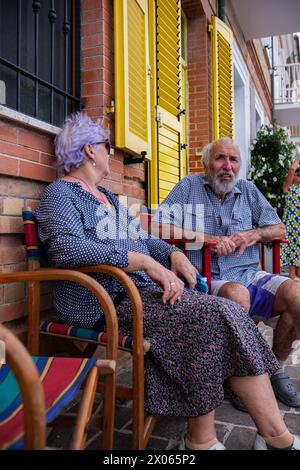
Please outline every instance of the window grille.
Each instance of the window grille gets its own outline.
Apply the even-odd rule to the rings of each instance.
[[[40,1],[24,0],[0,0],[0,104],[4,105],[41,120],[60,126],[66,115],[80,108],[80,0],[44,0]]]

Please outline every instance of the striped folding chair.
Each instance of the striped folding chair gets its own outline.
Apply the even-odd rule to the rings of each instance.
[[[109,295],[95,280],[85,274],[70,270],[46,268],[25,272],[10,273],[6,274],[0,273],[0,283],[26,282],[28,286],[28,348],[32,355],[39,356],[39,331],[40,309],[40,282],[58,281],[65,280],[79,283],[88,289],[94,294],[101,305],[106,319],[106,361],[97,363],[103,380],[102,388],[103,398],[102,441],[102,449],[113,449],[113,441],[115,410],[115,362],[117,355],[118,330],[116,313],[114,305]],[[46,361],[42,358],[37,360],[38,368],[42,375],[46,374],[47,378],[51,377],[48,369],[50,365],[54,373],[53,377],[58,377],[64,373],[68,376],[67,369],[72,366],[78,364],[77,371],[84,366],[87,372],[95,362],[85,361],[74,359],[74,363],[68,361],[63,368],[65,359],[56,360],[52,358]],[[77,431],[74,439],[73,448],[79,448],[84,441],[84,436]],[[90,405],[82,412],[80,429],[86,426],[85,414],[89,413]],[[72,382],[76,377],[75,373],[66,385],[67,390],[72,391]],[[76,379],[78,384],[74,389],[74,393],[84,378],[82,374]],[[96,378],[95,391],[98,384],[98,374],[92,373]],[[60,393],[65,394],[64,389],[60,389]],[[53,419],[51,410],[49,419]],[[56,383],[54,379],[52,383],[55,387]],[[14,384],[12,391],[17,389]],[[17,436],[13,435],[11,442]],[[2,404],[2,398],[0,404],[0,411]]]
[[[83,449],[86,441],[87,426],[90,421],[100,369],[104,367],[114,368],[114,361],[97,361],[93,359],[46,357],[31,357],[23,345],[12,332],[0,324],[0,339],[3,345],[2,352],[6,352],[7,363],[0,363],[0,450],[7,449],[11,450],[28,449],[34,450],[46,448],[46,426],[51,423],[51,427],[60,423],[59,417],[63,409],[72,402],[81,386],[83,390],[79,408],[76,417],[68,415],[68,424],[74,426],[70,449]]]
[[[112,399],[116,395],[122,399],[132,400],[132,449],[141,449],[145,448],[155,424],[156,419],[153,415],[145,417],[144,410],[144,356],[151,347],[150,343],[143,339],[143,305],[137,287],[125,272],[121,269],[106,265],[84,267],[71,271],[75,274],[99,272],[115,278],[124,288],[132,304],[133,326],[133,336],[117,336],[116,342],[118,349],[130,352],[132,357],[132,386],[123,387],[117,386],[114,394],[110,393],[112,385],[108,387],[100,383],[96,389],[104,394],[104,404],[108,402],[108,417]],[[37,355],[39,350],[39,335],[55,336],[67,340],[74,340],[84,342],[86,346],[82,354],[85,357],[92,357],[98,346],[107,346],[111,336],[106,325],[106,331],[101,332],[85,328],[80,328],[60,323],[55,320],[45,320],[41,322],[39,310],[32,311],[32,306],[29,310],[29,337],[28,348],[32,354]],[[40,266],[47,261],[38,239],[36,223],[33,211],[29,209],[23,209],[23,216],[26,246],[27,246],[28,267],[30,271],[40,272]],[[111,420],[107,419],[107,424],[103,424],[104,429],[108,427],[107,435],[108,441],[104,441],[103,448],[111,449],[112,440],[108,437],[112,434],[109,427]],[[36,294],[34,285],[29,284],[28,289],[29,299],[34,298]]]

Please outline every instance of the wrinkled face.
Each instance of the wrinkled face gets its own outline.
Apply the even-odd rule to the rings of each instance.
[[[109,167],[110,145],[105,143],[101,143],[93,146],[93,147],[95,158],[96,167],[101,178],[104,178],[108,176],[110,171]],[[99,139],[99,142],[101,142],[101,139]]]
[[[211,154],[209,163],[206,169],[207,178],[216,194],[223,195],[231,191],[231,190],[237,181],[241,164],[240,153],[238,149],[231,144],[226,144],[218,141],[211,149]]]

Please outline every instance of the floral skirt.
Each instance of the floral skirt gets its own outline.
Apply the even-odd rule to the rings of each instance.
[[[172,306],[161,302],[162,292],[158,287],[140,288],[144,309],[144,338],[150,340],[151,348],[145,359],[145,410],[151,414],[160,415],[194,417],[206,414],[221,404],[224,398],[224,382],[231,376],[254,376],[267,373],[271,375],[280,367],[268,345],[259,332],[253,321],[239,305],[228,300],[187,289],[183,293],[181,301]],[[129,335],[132,331],[131,303],[126,297],[117,308],[120,332]]]

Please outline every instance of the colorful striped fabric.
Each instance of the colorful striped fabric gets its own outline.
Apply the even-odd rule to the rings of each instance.
[[[54,420],[63,408],[72,401],[83,381],[91,368],[95,363],[96,359],[42,357],[32,357],[33,360],[38,370],[44,390],[45,395],[46,419],[47,424]],[[8,365],[4,364],[0,369],[0,450],[6,449],[15,450],[22,449],[24,445],[24,435],[23,422],[24,418],[23,411],[22,399],[18,385]]]
[[[90,329],[77,327],[70,325],[63,324],[50,321],[43,321],[40,325],[40,331],[42,332],[49,333],[61,336],[67,336],[76,339],[80,339],[105,345],[107,344],[108,336],[105,331],[99,332],[99,331]],[[133,340],[132,336],[126,336],[118,335],[118,347],[128,351],[132,351],[133,345]]]
[[[40,260],[40,252],[38,239],[37,232],[36,222],[33,211],[29,209],[23,209],[22,214],[24,226],[25,237],[26,241],[27,253],[28,258],[31,259]]]

